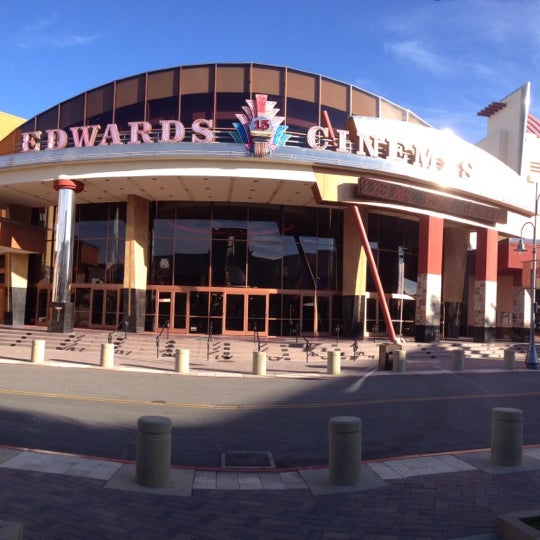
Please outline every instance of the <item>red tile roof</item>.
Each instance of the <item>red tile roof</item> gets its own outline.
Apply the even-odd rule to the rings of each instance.
[[[540,138],[540,120],[539,120],[532,115],[530,113],[527,118],[527,132],[535,135]]]
[[[490,117],[491,116],[502,109],[506,107],[506,103],[502,102],[493,102],[477,113],[478,116]]]

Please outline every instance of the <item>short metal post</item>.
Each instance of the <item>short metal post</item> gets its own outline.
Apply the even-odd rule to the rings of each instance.
[[[147,487],[158,488],[168,487],[169,482],[171,455],[171,421],[168,417],[154,416],[145,416],[138,419],[138,431],[136,453],[136,483]]]
[[[254,351],[253,354],[253,363],[252,370],[253,374],[262,376],[266,376],[266,352]]]
[[[508,349],[507,348],[504,352],[503,368],[506,370],[513,370],[515,365],[515,351]]]
[[[395,349],[391,352],[393,360],[393,372],[406,372],[406,351],[401,349]]]
[[[329,431],[329,480],[330,484],[341,486],[348,486],[358,484],[361,476],[361,461],[362,457],[361,446],[361,419],[353,416],[332,417],[328,423]]]
[[[452,350],[452,370],[455,371],[463,371],[464,369],[464,353],[463,349],[456,349]]]
[[[31,359],[32,363],[35,363],[39,364],[44,362],[45,358],[45,340],[37,339],[32,341],[31,355]]]
[[[101,343],[100,366],[106,368],[110,368],[114,367],[114,343]]]
[[[189,358],[190,358],[188,349],[175,349],[175,371],[179,373],[184,373],[184,374],[189,372]]]
[[[339,375],[341,372],[341,351],[339,350],[327,351],[327,374]]]
[[[512,408],[499,407],[492,409],[491,420],[491,462],[496,465],[503,466],[517,466],[522,464],[523,430],[523,414],[521,410]]]

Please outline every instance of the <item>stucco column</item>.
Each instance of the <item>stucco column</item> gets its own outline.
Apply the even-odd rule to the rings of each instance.
[[[415,339],[419,342],[431,342],[438,341],[440,337],[441,307],[442,275],[443,247],[444,219],[430,216],[421,216],[419,223],[418,269],[415,320]]]
[[[478,342],[490,342],[495,340],[496,328],[497,282],[498,235],[496,230],[488,229],[480,229],[477,234],[477,241],[474,288],[474,307],[472,325],[472,338]]]
[[[345,334],[354,337],[362,337],[364,324],[362,307],[365,300],[367,263],[366,255],[359,237],[356,224],[350,208],[344,208],[343,241],[343,318],[345,326],[344,330]],[[360,210],[363,219],[367,220],[367,210]]]
[[[12,322],[13,326],[19,326],[24,325],[25,321],[26,300],[28,275],[28,267],[29,255],[24,253],[11,253],[9,257],[9,270],[10,274],[9,281],[11,296],[11,306]]]
[[[58,192],[58,203],[53,274],[51,308],[49,313],[48,326],[48,331],[62,333],[71,332],[73,328],[73,304],[71,300],[71,285],[74,247],[75,196],[85,188],[82,182],[66,179],[59,179],[54,182],[54,187]]]
[[[469,251],[470,231],[464,226],[453,225],[445,228],[444,237],[442,298],[444,302],[444,338],[459,338],[461,325],[466,322],[466,314],[463,304],[466,287],[467,271],[467,260]]]
[[[148,261],[149,255],[148,250],[149,200],[133,195],[128,195],[127,203],[126,226],[125,264],[124,281],[124,316],[128,318],[128,332],[144,332],[146,308],[146,294]]]

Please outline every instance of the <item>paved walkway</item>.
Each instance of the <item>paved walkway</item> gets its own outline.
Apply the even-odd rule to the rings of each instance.
[[[523,510],[540,510],[540,447],[525,447],[522,466],[500,467],[491,464],[489,450],[405,457],[400,459],[363,462],[360,484],[340,488],[329,484],[327,468],[284,470],[208,470],[172,468],[168,487],[160,489],[146,488],[135,483],[135,464],[40,451],[36,449],[0,448],[0,519],[23,524],[26,539],[204,539],[381,539],[495,539],[497,516]],[[416,372],[446,371],[448,356],[421,352],[426,356],[417,360]],[[471,369],[502,369],[501,351],[511,345],[498,345],[497,358],[480,353],[474,365],[465,366]],[[221,371],[205,368],[192,374],[222,375]],[[361,369],[375,369],[374,357]],[[53,365],[76,365],[56,360]],[[378,371],[379,375],[393,375],[387,371]],[[10,362],[29,360],[3,359]],[[524,369],[520,362],[515,369]]]
[[[497,515],[540,507],[540,448],[527,448],[522,466],[509,468],[491,466],[487,452],[415,457],[363,464],[360,485],[348,488],[328,486],[326,469],[260,473],[172,469],[170,477],[170,487],[162,489],[143,488],[134,482],[135,465],[80,457],[9,449],[2,449],[0,472],[0,518],[22,523],[26,539],[115,539],[119,538],[140,539],[299,539],[446,539],[461,538],[494,539]]]

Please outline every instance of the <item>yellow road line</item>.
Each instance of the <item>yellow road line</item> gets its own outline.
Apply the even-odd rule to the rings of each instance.
[[[93,396],[26,391],[20,390],[0,389],[0,394],[51,399],[112,403],[131,405],[143,405],[159,407],[211,410],[251,410],[329,408],[355,406],[438,401],[453,401],[460,400],[527,397],[540,397],[540,392],[462,395],[448,396],[431,396],[408,398],[401,398],[366,400],[359,400],[336,402],[265,404],[235,404],[223,405],[204,403],[186,403],[156,400],[152,401]]]

